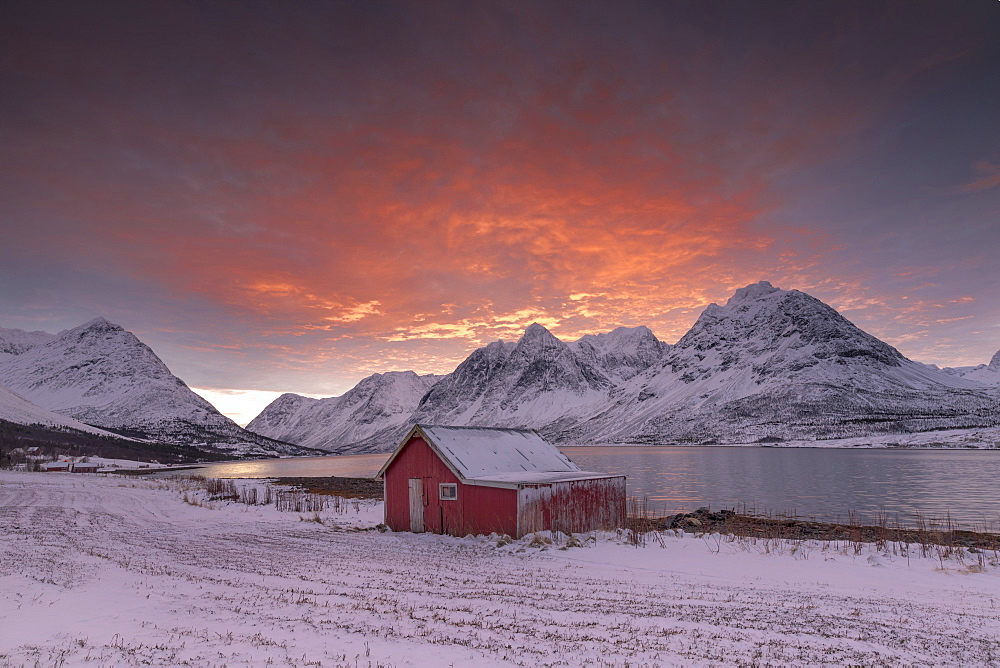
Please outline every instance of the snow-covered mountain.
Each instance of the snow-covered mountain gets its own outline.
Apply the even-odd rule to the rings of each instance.
[[[830,307],[804,293],[761,282],[739,289],[724,306],[710,304],[682,340],[672,346],[662,343],[646,328],[621,329],[566,344],[535,323],[517,343],[494,342],[473,352],[456,370],[433,385],[404,419],[405,409],[394,413],[390,424],[362,411],[341,412],[327,421],[306,418],[310,400],[287,394],[265,411],[275,431],[294,441],[329,447],[323,433],[336,433],[338,452],[379,452],[394,448],[406,427],[415,422],[457,425],[533,428],[557,443],[735,443],[832,438],[1000,425],[1000,392],[979,378],[993,372],[984,364],[975,378],[910,361],[891,346],[862,331]],[[348,443],[353,421],[363,421],[367,438]],[[295,422],[295,432],[281,425],[285,422]]]
[[[608,333],[593,335],[586,335],[577,341],[567,345],[579,356],[605,372],[608,376],[616,381],[628,380],[661,361],[672,346],[658,340],[645,325],[633,328],[620,327]]]
[[[569,413],[588,413],[606,403],[615,384],[605,371],[593,364],[537,323],[530,326],[516,344],[495,343],[474,352],[450,374],[434,386],[421,401],[412,419],[416,422],[429,422],[454,425],[488,425],[500,427],[522,426],[526,421],[537,424],[559,420]]]
[[[962,367],[949,367],[941,369],[943,372],[987,385],[1000,386],[1000,350],[992,358],[989,364],[982,364],[974,366]]]
[[[611,407],[558,436],[566,440],[653,443],[676,442],[745,442],[856,436],[879,433],[990,426],[1000,423],[997,395],[981,385],[907,359],[894,348],[857,328],[833,309],[803,292],[780,290],[763,282],[739,289],[725,306],[709,305],[689,332],[667,354],[663,362],[631,380]]]
[[[34,347],[52,341],[57,335],[39,331],[27,331],[15,329],[0,328],[0,362],[13,356],[21,354]]]
[[[127,436],[170,443],[199,445],[210,449],[231,451],[237,454],[316,454],[308,449],[274,441],[243,430],[173,375],[152,350],[123,328],[102,318],[96,319],[31,346],[0,362],[0,384],[39,407],[97,427]]]
[[[620,328],[608,334],[589,336],[567,345],[537,322],[529,327],[517,343],[495,342],[473,352],[455,371],[439,379],[421,395],[400,395],[391,420],[370,417],[356,401],[350,413],[339,409],[340,398],[318,400],[329,406],[321,411],[316,402],[297,395],[284,395],[271,404],[260,416],[248,425],[248,429],[300,443],[341,452],[381,452],[392,448],[414,422],[478,426],[482,425],[539,428],[545,433],[557,433],[607,407],[621,379],[631,377],[659,361],[670,347],[658,341],[646,327]],[[344,397],[365,386],[367,379]],[[364,430],[355,430],[355,423],[363,423]],[[355,441],[348,439],[353,434],[363,437]]]
[[[364,379],[342,396],[322,399],[315,399],[293,394],[282,394],[247,426],[248,430],[272,438],[333,452],[346,445],[350,445],[369,438],[378,432],[405,426],[420,399],[440,377],[431,375],[420,376],[411,371],[375,374]]]

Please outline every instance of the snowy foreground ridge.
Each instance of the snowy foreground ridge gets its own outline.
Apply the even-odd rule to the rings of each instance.
[[[918,548],[856,551],[846,545],[739,540],[668,533],[636,549],[612,534],[583,537],[585,546],[567,549],[527,539],[498,547],[497,539],[382,533],[370,529],[381,519],[381,505],[369,501],[340,515],[328,509],[317,516],[204,499],[183,481],[0,471],[0,665],[270,665],[379,666],[512,665],[927,664],[983,665],[1000,661],[1000,571],[994,554],[921,557]]]

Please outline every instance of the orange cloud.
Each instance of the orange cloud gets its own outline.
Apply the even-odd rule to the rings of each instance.
[[[976,163],[976,169],[981,175],[976,180],[958,187],[957,191],[964,192],[978,192],[1000,186],[1000,166],[993,164],[985,160]]]
[[[829,258],[844,253],[844,241],[812,221],[778,221],[774,215],[790,198],[785,180],[853,145],[908,79],[939,61],[920,35],[902,45],[900,72],[885,60],[846,62],[843,25],[820,16],[766,22],[736,34],[720,29],[715,10],[662,8],[686,20],[664,21],[657,3],[628,4],[612,14],[564,11],[555,5],[475,3],[455,13],[443,2],[383,7],[333,3],[321,18],[290,10],[285,28],[259,25],[253,13],[234,6],[220,25],[237,26],[219,40],[192,9],[162,18],[190,37],[191,49],[151,51],[118,25],[76,24],[18,40],[19,53],[38,53],[15,62],[26,86],[59,80],[59,89],[34,91],[38,104],[10,134],[5,165],[24,182],[25,209],[46,225],[24,225],[19,253],[56,258],[113,285],[146,285],[165,321],[157,329],[181,332],[193,312],[213,329],[216,349],[255,348],[267,357],[253,373],[338,363],[338,373],[406,367],[442,371],[485,340],[515,337],[534,320],[567,339],[621,325],[646,324],[667,341],[677,340],[705,305],[756,279],[818,292],[861,314],[886,306],[861,279],[831,279]],[[995,187],[996,166],[982,161],[979,179],[962,188],[971,191]],[[140,298],[92,299],[92,309]],[[313,24],[336,29],[317,37]],[[867,46],[883,52],[881,35]],[[105,41],[90,33],[113,30]]]

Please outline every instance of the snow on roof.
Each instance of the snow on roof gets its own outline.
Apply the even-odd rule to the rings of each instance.
[[[465,479],[478,478],[504,473],[537,472],[578,472],[579,468],[554,446],[546,442],[535,431],[500,428],[429,426],[419,425],[420,431],[452,464]]]
[[[401,445],[379,472],[381,477],[402,447],[414,435],[422,435],[462,479],[492,479],[499,474],[548,473],[570,473],[579,474],[580,469],[553,445],[546,442],[534,431],[517,429],[473,427],[456,427],[432,425],[416,425]]]

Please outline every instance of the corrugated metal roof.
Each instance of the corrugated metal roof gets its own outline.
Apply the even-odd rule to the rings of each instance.
[[[419,429],[450,462],[462,478],[470,479],[509,474],[548,472],[580,472],[579,468],[554,446],[546,442],[535,431],[502,428],[459,427],[419,425]]]

